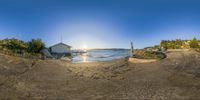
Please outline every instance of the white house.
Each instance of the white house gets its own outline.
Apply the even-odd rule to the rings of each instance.
[[[50,52],[53,53],[71,53],[71,46],[68,45],[61,42],[61,43],[56,44],[50,47],[49,48]]]

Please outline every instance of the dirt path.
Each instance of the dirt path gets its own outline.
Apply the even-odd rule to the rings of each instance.
[[[195,100],[200,99],[200,80],[199,76],[200,68],[200,56],[198,53],[191,51],[185,52],[174,52],[168,53],[168,58],[154,63],[138,64],[133,64],[129,63],[124,59],[106,62],[80,63],[71,63],[62,61],[48,60],[47,61],[41,60],[33,60],[35,61],[20,58],[12,57],[4,55],[0,55],[0,99],[42,99],[53,100],[57,99],[62,100],[126,100],[175,100],[179,99],[186,100],[190,99]]]

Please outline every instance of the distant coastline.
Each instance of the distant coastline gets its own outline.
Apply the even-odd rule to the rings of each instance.
[[[90,49],[87,50],[129,50],[131,49],[119,48],[94,48]]]

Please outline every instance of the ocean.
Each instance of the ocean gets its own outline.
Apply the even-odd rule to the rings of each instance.
[[[73,62],[93,62],[104,61],[108,61],[116,59],[124,58],[130,56],[130,50],[126,49],[98,49],[96,50],[89,50],[85,53],[81,54],[73,54],[72,61]]]

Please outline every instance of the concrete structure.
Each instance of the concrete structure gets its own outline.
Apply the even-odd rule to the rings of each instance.
[[[129,58],[129,60],[128,61],[132,63],[149,63],[158,61],[158,59],[143,59],[133,58]]]

